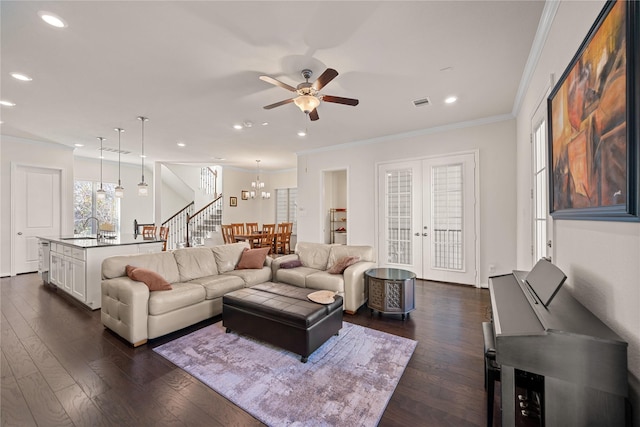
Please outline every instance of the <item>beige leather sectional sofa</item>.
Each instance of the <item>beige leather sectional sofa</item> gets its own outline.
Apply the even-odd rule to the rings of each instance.
[[[294,254],[284,256],[275,259],[272,264],[273,276],[273,281],[314,289],[331,290],[336,292],[344,298],[344,311],[351,314],[355,313],[365,302],[364,279],[364,272],[376,266],[373,246],[363,246],[299,242],[296,246]],[[346,268],[342,274],[331,274],[327,270],[339,260],[348,256],[354,256],[359,258],[358,262]],[[282,265],[298,259],[302,265],[298,267],[286,269],[281,268]]]
[[[299,242],[296,247],[296,254],[274,259],[267,257],[261,269],[235,270],[247,242],[210,247],[186,248],[168,252],[119,256],[104,259],[102,266],[102,297],[101,318],[103,325],[136,346],[143,344],[149,339],[156,338],[220,314],[222,310],[222,296],[231,291],[270,281],[278,281],[308,288],[333,290],[342,295],[348,312],[355,312],[364,302],[364,271],[374,266],[373,257],[373,248],[362,246],[329,245]],[[126,272],[126,265],[144,268],[157,273],[169,282],[173,289],[150,292],[146,284],[129,279]],[[362,260],[346,269],[343,274],[330,274],[325,271],[340,257],[358,255]],[[304,264],[298,268],[280,269],[281,262],[298,259]]]

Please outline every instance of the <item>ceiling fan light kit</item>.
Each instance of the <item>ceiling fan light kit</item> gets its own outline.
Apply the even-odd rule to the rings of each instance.
[[[302,75],[306,81],[299,84],[296,88],[280,81],[269,76],[260,76],[260,79],[266,82],[298,94],[297,97],[285,100],[265,106],[264,109],[270,109],[293,102],[302,111],[309,116],[311,121],[315,121],[319,119],[317,108],[322,101],[346,105],[355,106],[360,102],[356,99],[339,97],[327,95],[321,95],[319,92],[325,85],[338,76],[338,72],[331,68],[327,68],[318,78],[313,84],[309,82],[313,72],[309,69],[302,70]]]

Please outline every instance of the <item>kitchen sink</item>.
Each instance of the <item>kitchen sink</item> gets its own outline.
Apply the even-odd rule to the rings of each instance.
[[[96,240],[96,237],[88,236],[81,236],[79,237],[70,237],[60,238],[60,240]]]

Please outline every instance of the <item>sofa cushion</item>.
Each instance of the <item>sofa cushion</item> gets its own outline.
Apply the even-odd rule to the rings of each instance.
[[[205,289],[206,293],[206,299],[211,299],[218,298],[227,293],[245,287],[245,283],[241,277],[224,274],[222,275],[215,275],[198,278],[191,281],[188,283],[194,283],[202,285]]]
[[[177,282],[172,284],[172,290],[161,292],[153,292],[149,294],[148,310],[150,315],[160,315],[178,309],[192,305],[205,300],[206,294],[205,289],[201,284]]]
[[[296,246],[295,252],[298,256],[304,267],[312,268],[318,270],[326,270],[327,268],[329,255],[332,245],[319,243],[303,242],[299,242]]]
[[[231,244],[219,245],[212,248],[217,266],[217,269],[219,274],[234,270],[236,267],[245,248],[249,248],[249,244],[246,242],[240,242]]]
[[[126,276],[126,266],[129,265],[148,269],[157,273],[170,283],[179,282],[179,272],[175,258],[172,252],[160,252],[162,253],[124,255],[109,257],[103,260],[102,267],[102,275],[104,279]]]
[[[338,245],[332,245],[330,249],[330,253],[328,259],[328,265],[330,266],[336,263],[340,259],[349,256],[358,256],[360,259],[360,261],[364,261],[375,262],[375,256],[373,246]]]
[[[246,284],[246,286],[252,286],[261,283],[266,282],[271,280],[272,277],[271,268],[266,266],[260,269],[251,269],[235,270],[225,273],[224,272],[224,276],[235,276],[241,278]]]
[[[128,277],[135,281],[144,283],[149,289],[149,291],[155,291],[172,290],[171,286],[162,276],[155,272],[144,268],[127,265],[126,268],[126,273]]]
[[[346,268],[354,264],[361,259],[357,256],[347,256],[337,260],[327,271],[328,273],[333,274],[342,274]]]
[[[307,288],[323,290],[328,290],[344,294],[344,277],[341,275],[331,274],[326,271],[320,271],[310,275],[305,278],[305,285]]]
[[[193,279],[218,274],[217,267],[213,251],[209,248],[203,247],[188,248],[178,249],[173,252],[178,268],[180,276],[180,281],[187,282]]]
[[[279,282],[285,283],[301,287],[305,287],[305,278],[310,275],[314,273],[318,272],[318,270],[313,268],[305,267],[299,267],[292,269],[278,269],[275,274],[274,281]]]
[[[248,269],[260,269],[264,266],[266,258],[268,254],[271,249],[270,247],[265,247],[263,248],[257,248],[253,249],[245,248],[241,255],[240,259],[236,267],[237,270]]]

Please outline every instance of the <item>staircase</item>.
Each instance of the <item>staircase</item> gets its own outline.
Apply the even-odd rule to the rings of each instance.
[[[187,216],[186,229],[186,246],[199,246],[204,244],[204,239],[211,237],[212,233],[220,229],[222,222],[222,217],[223,197],[221,193],[218,197],[194,214]]]

